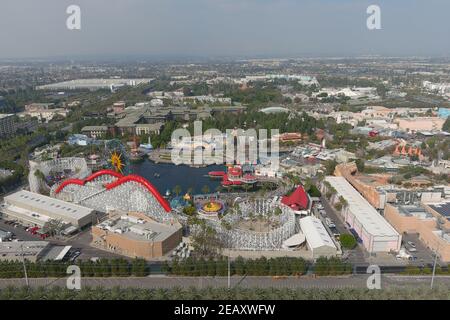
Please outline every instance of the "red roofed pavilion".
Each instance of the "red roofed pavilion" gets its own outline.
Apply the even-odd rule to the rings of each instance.
[[[298,186],[297,188],[291,195],[287,196],[283,196],[281,203],[289,207],[293,210],[297,211],[304,210],[308,209],[309,202],[309,198],[306,192],[303,187],[304,186]]]

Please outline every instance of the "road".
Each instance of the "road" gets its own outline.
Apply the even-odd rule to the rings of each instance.
[[[321,198],[321,202],[328,217],[333,221],[336,226],[336,228],[340,234],[350,233],[347,228],[343,220],[335,210],[323,196]],[[359,244],[352,250],[346,250],[346,255],[349,262],[356,265],[365,264],[366,262],[366,257],[364,251],[361,244]]]
[[[323,289],[367,288],[367,275],[358,275],[356,276],[330,277],[311,278],[313,277],[285,277],[281,279],[275,279],[271,277],[242,277],[234,276],[230,278],[231,287],[256,288],[287,288],[294,289],[299,288],[312,289],[312,288]],[[84,278],[80,281],[82,286],[111,288],[115,287],[150,288],[167,288],[182,287],[187,288],[194,287],[198,288],[213,287],[228,287],[228,277],[180,277],[158,276],[150,276],[143,278],[137,278],[133,277],[125,278]],[[389,275],[381,277],[381,289],[402,287],[407,288],[415,288],[419,287],[428,288],[431,282],[431,276],[398,276]],[[51,286],[66,286],[66,279],[43,278],[41,279],[29,279],[29,283],[31,287]],[[10,286],[25,286],[25,279],[0,279],[0,289]],[[450,276],[436,276],[434,283],[436,287],[441,287],[450,288]]]

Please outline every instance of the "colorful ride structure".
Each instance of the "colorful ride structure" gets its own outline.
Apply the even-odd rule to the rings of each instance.
[[[221,184],[225,187],[236,186],[240,186],[245,184],[250,185],[254,185],[258,181],[252,170],[246,169],[242,166],[238,165],[227,165],[227,171],[212,171],[208,173],[211,178],[221,178],[222,180]]]

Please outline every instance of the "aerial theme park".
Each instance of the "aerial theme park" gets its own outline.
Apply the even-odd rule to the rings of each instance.
[[[314,259],[299,221],[309,215],[312,205],[312,200],[302,185],[296,185],[279,174],[267,174],[267,168],[260,164],[231,164],[201,168],[189,168],[168,164],[171,171],[188,170],[192,180],[201,179],[207,183],[201,188],[183,188],[177,183],[184,180],[183,173],[171,178],[173,185],[161,190],[161,183],[166,182],[162,171],[147,172],[142,166],[151,164],[148,160],[144,162],[133,161],[139,146],[135,144],[124,145],[120,140],[106,140],[95,151],[82,156],[30,160],[29,191],[24,190],[5,198],[5,211],[9,219],[16,219],[26,226],[33,227],[35,232],[45,238],[53,236],[70,244],[71,239],[76,239],[88,231],[90,239],[88,245],[99,250],[131,258],[141,258],[149,260],[169,260],[196,256],[196,248],[206,245],[205,241],[216,244],[210,250],[233,257],[242,256],[256,257],[265,254],[276,256],[298,256]],[[214,235],[214,242],[198,235],[209,229]],[[332,254],[337,254],[338,250],[331,240]]]
[[[371,300],[450,299],[450,40],[450,0],[367,1],[355,0],[171,0],[89,1],[23,0],[2,2],[0,16],[0,100],[0,305],[2,300],[145,300],[145,314],[164,319],[202,319],[249,315],[283,320],[303,312],[305,304],[292,303],[292,312],[275,300]],[[131,308],[95,308],[105,318],[105,311],[130,318]],[[335,318],[337,308],[321,308]],[[404,317],[403,311],[417,308],[394,308]],[[153,309],[148,300],[159,300]]]

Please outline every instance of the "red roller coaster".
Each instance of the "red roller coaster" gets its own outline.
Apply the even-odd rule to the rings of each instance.
[[[171,211],[171,207],[167,201],[158,191],[151,183],[142,177],[137,175],[132,175],[124,176],[121,174],[111,170],[102,170],[93,174],[87,178],[83,180],[79,179],[69,179],[61,183],[55,191],[55,195],[56,194],[60,193],[63,189],[69,185],[73,184],[83,186],[88,182],[92,181],[97,178],[101,176],[108,175],[117,178],[115,181],[109,183],[104,186],[106,190],[111,190],[124,184],[128,182],[135,182],[141,185],[145,188],[154,196],[164,209],[167,213]]]

